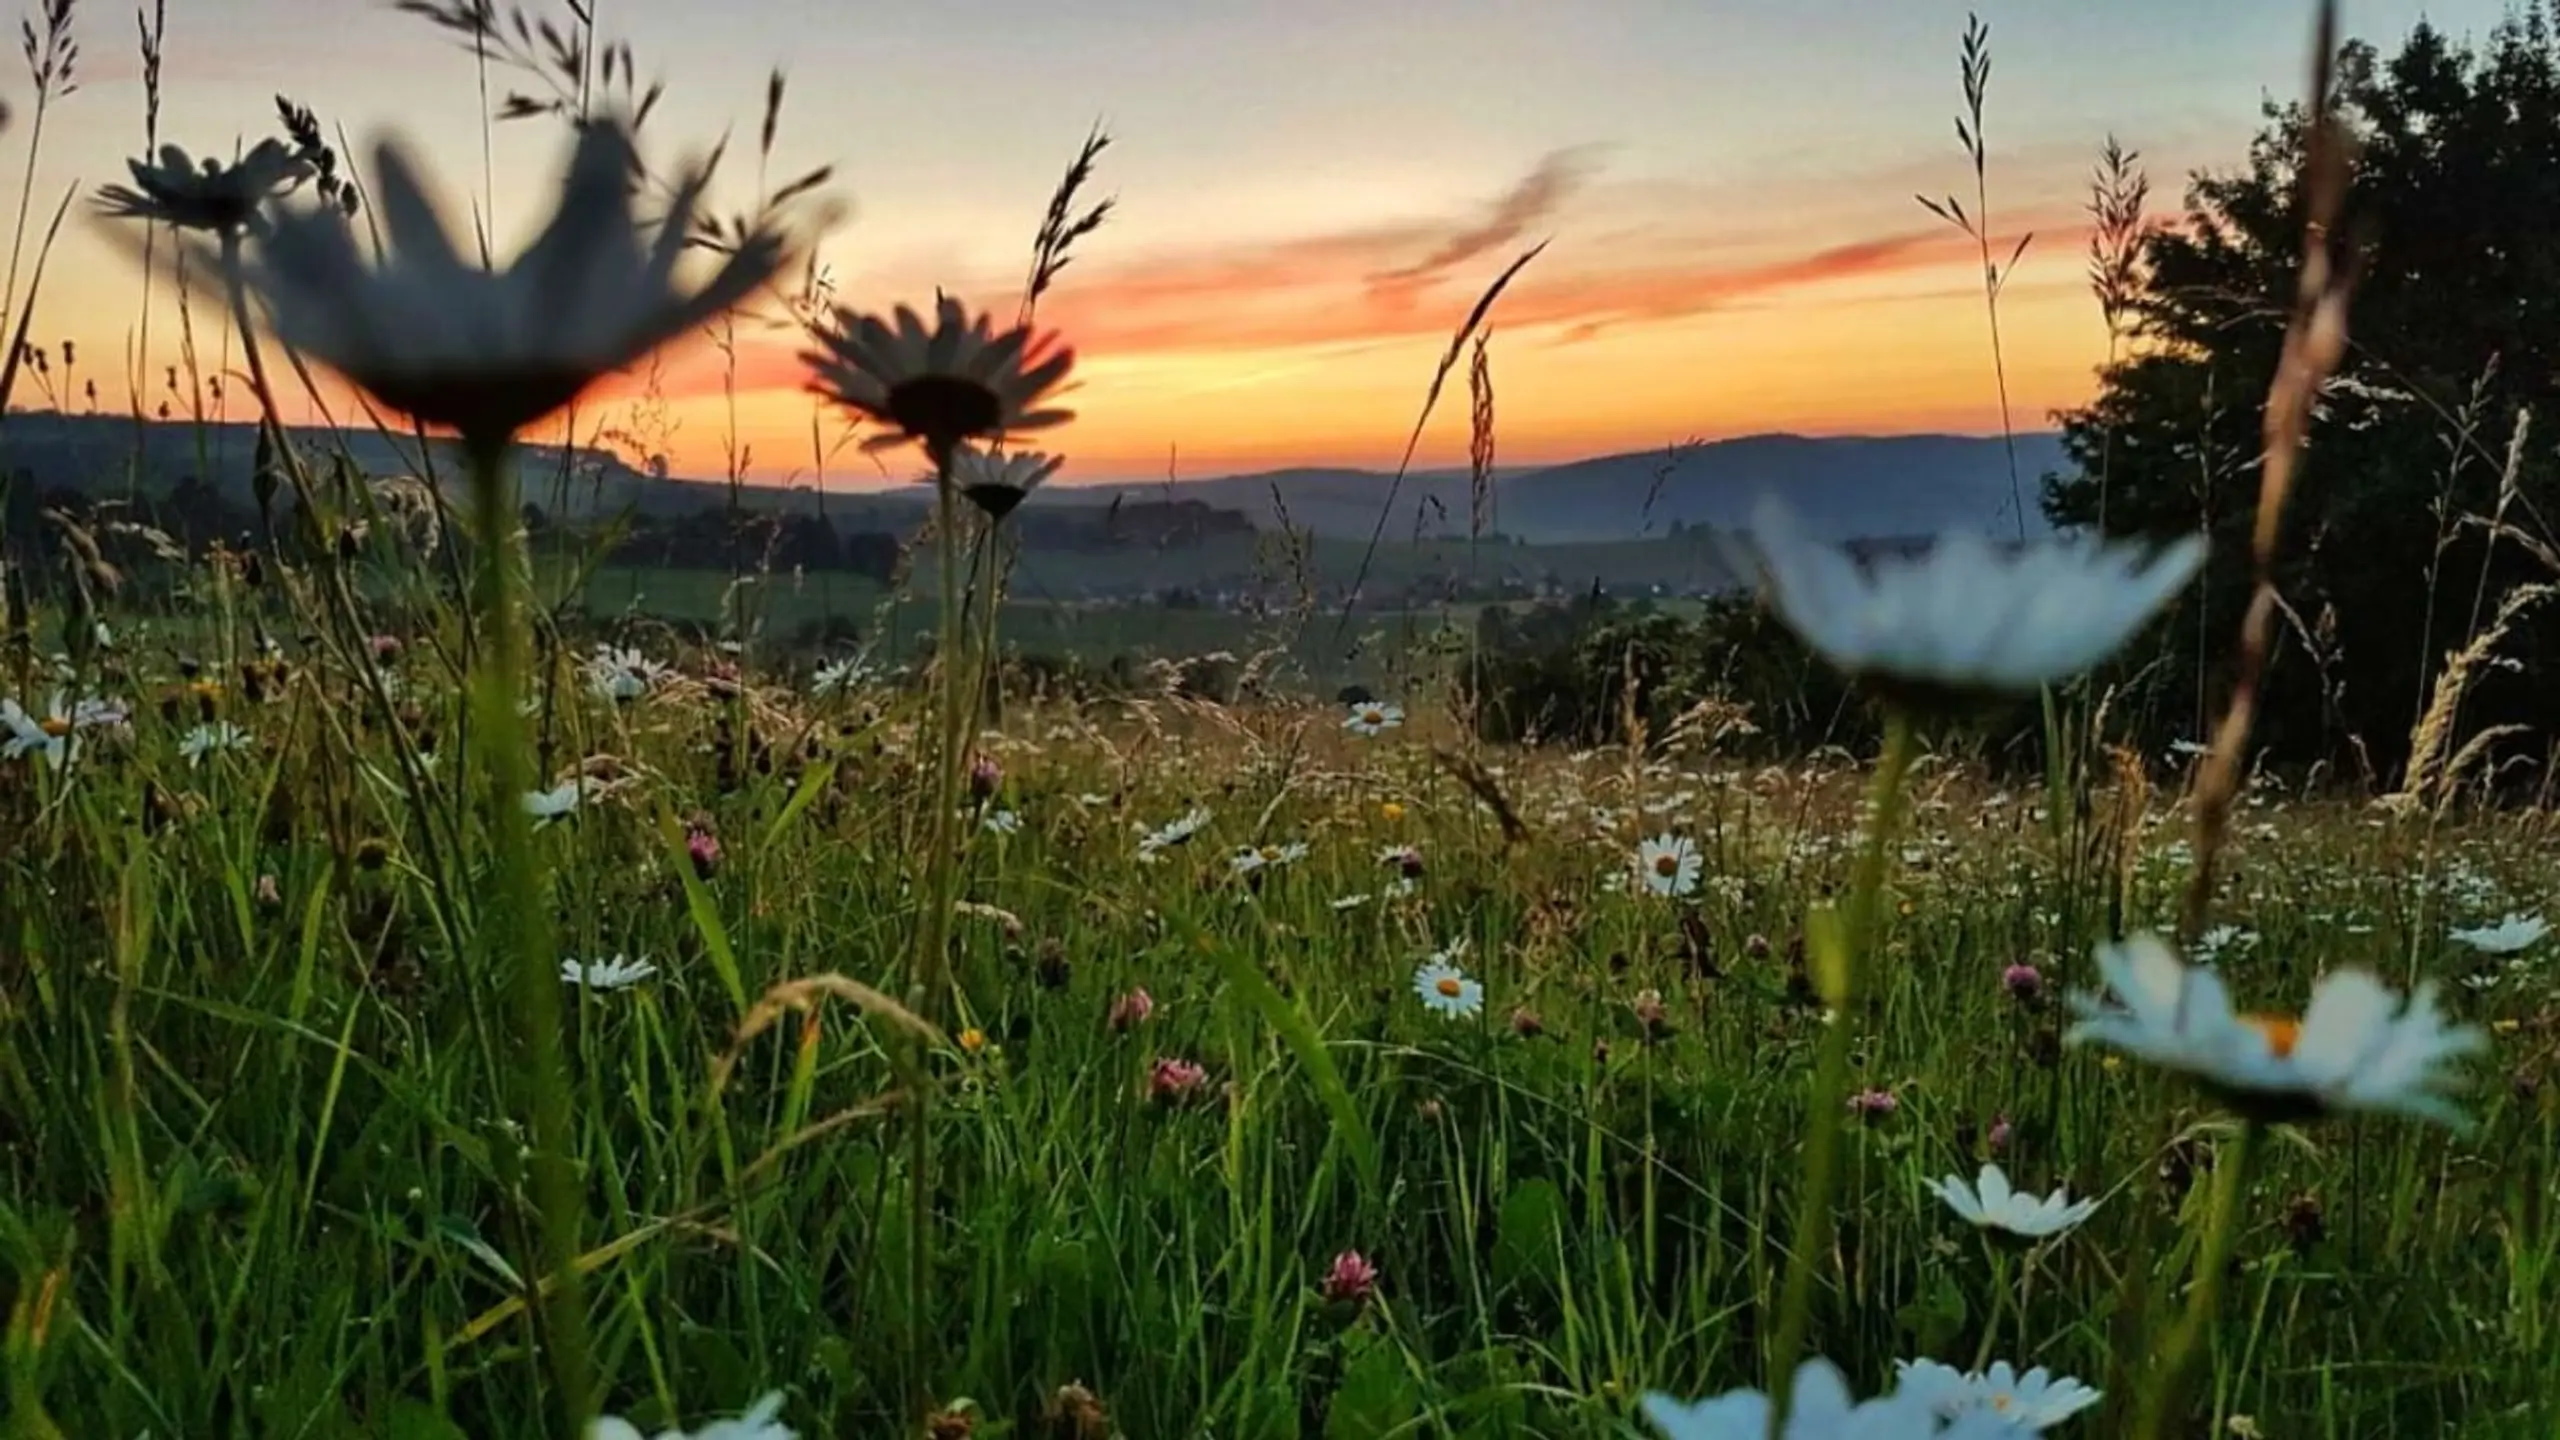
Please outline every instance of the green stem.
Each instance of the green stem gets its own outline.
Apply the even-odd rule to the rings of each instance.
[[[964,689],[973,674],[965,653],[969,631],[960,603],[959,510],[950,476],[951,448],[935,445],[937,509],[936,533],[941,600],[939,653],[940,708],[933,788],[927,796],[928,871],[923,891],[926,906],[908,973],[908,1008],[929,1022],[938,1023],[948,985],[949,934],[958,878],[955,820],[961,801],[961,756],[971,704],[964,704]],[[922,1041],[918,1042],[914,1068],[916,1080],[909,1160],[909,1238],[910,1408],[921,1420],[935,1405],[932,1383],[937,1341],[931,1286],[933,1245],[931,1112],[934,1089]]]
[[[2218,1159],[2211,1209],[2185,1314],[2163,1348],[2153,1383],[2144,1396],[2135,1433],[2139,1440],[2156,1440],[2167,1433],[2171,1416],[2179,1410],[2198,1354],[2217,1309],[2221,1288],[2237,1239],[2237,1217],[2255,1155],[2259,1123],[2250,1119]]]
[[[516,1076],[520,1105],[531,1121],[531,1177],[541,1222],[541,1262],[525,1267],[556,1386],[561,1435],[583,1434],[592,1399],[578,1274],[580,1206],[570,1161],[569,1081],[561,1045],[560,981],[545,901],[544,867],[522,799],[532,788],[516,694],[527,655],[516,595],[516,520],[506,470],[508,440],[466,437],[478,550],[476,606],[488,641],[472,674],[497,903],[479,926],[489,962],[510,970],[522,1045]],[[546,1297],[538,1284],[547,1275],[552,1287]]]
[[[1803,1188],[1781,1304],[1781,1323],[1770,1354],[1771,1438],[1777,1440],[1792,1405],[1792,1378],[1808,1339],[1818,1258],[1830,1245],[1832,1198],[1837,1184],[1843,1113],[1846,1107],[1850,1049],[1860,991],[1860,952],[1872,942],[1891,835],[1898,827],[1914,744],[1908,717],[1897,708],[1887,708],[1882,750],[1870,794],[1869,831],[1853,882],[1846,924],[1838,939],[1839,971],[1827,998],[1835,1011],[1822,1036],[1810,1103]]]

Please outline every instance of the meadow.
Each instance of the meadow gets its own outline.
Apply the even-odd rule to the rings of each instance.
[[[1721,697],[1597,750],[1484,743],[1456,647],[1381,645],[1366,701],[1196,699],[1166,667],[1153,693],[985,702],[1026,622],[1010,515],[1053,472],[1073,354],[1036,311],[1109,206],[1087,200],[1098,133],[1052,199],[1013,322],[959,304],[872,310],[787,292],[826,174],[763,189],[746,219],[706,220],[709,173],[644,163],[630,54],[594,38],[423,2],[402,7],[554,86],[570,152],[539,239],[506,261],[471,257],[404,150],[378,152],[361,189],[309,120],[229,163],[147,157],[96,202],[220,285],[300,534],[194,548],[113,514],[50,513],[44,550],[10,552],[0,671],[0,1345],[10,1440],[220,1436],[789,1440],[794,1436],[1485,1437],[2547,1436],[2560,1431],[2560,999],[2549,970],[2550,810],[2495,807],[2450,743],[2468,664],[2456,658],[2401,792],[2378,801],[2251,763],[2289,478],[2343,338],[2348,282],[2312,244],[2270,393],[2251,608],[2211,741],[2157,754],[2121,742],[2090,672],[2136,642],[2204,567],[2205,541],[1940,541],[1861,562],[1764,511],[1737,548],[1772,615],[1880,713],[1877,753],[1778,753]],[[720,590],[681,603],[731,622],[697,638],[629,613],[648,578],[537,561],[523,526],[518,443],[604,377],[767,301],[805,332],[810,385],[934,480],[934,513],[893,610],[923,614],[913,658],[781,650]],[[285,442],[278,386],[323,368],[464,457],[404,518]],[[1985,767],[1971,717],[2040,700],[2040,775]],[[69,83],[71,6],[53,0],[27,38],[41,109]],[[2312,236],[2338,218],[2341,142],[2318,122],[2304,174]],[[1457,327],[1424,408],[1460,368],[1529,251]],[[1493,455],[1489,390],[1475,393],[1479,476]]]

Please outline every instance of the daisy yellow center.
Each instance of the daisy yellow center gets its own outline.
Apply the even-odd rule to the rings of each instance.
[[[1666,878],[1675,876],[1679,868],[1679,860],[1675,854],[1666,853],[1658,856],[1654,863],[1654,869],[1657,874]]]
[[[1434,985],[1439,994],[1450,999],[1456,999],[1462,994],[1463,986],[1461,980],[1454,976],[1441,977]]]
[[[2266,1038],[2271,1052],[2277,1059],[2289,1058],[2298,1043],[2302,1024],[2296,1019],[2282,1016],[2250,1015],[2241,1017],[2244,1023],[2257,1030]]]
[[[48,716],[40,722],[39,728],[49,737],[57,739],[67,736],[73,728],[72,722],[66,718],[58,716]]]
[[[1994,1411],[2005,1414],[2014,1408],[2015,1402],[2014,1397],[2006,1393],[1996,1393],[1990,1397],[1989,1404]]]
[[[1382,818],[1391,822],[1401,819],[1405,812],[1404,808],[1401,804],[1394,802],[1385,802],[1380,808]]]
[[[1362,718],[1365,724],[1378,725],[1383,724],[1384,716],[1382,712],[1375,709],[1371,709],[1362,711]]]

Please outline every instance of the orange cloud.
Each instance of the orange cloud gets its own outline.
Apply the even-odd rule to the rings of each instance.
[[[1455,290],[1458,241],[1412,225],[1281,241],[1241,250],[1168,256],[1081,271],[1048,301],[1041,319],[1060,328],[1090,358],[1368,346],[1445,335],[1471,295]],[[1669,262],[1625,268],[1561,266],[1552,252],[1506,292],[1495,317],[1506,330],[1549,329],[1556,344],[1574,344],[1627,325],[1677,320],[1832,283],[1970,267],[1974,243],[1942,225],[1918,227],[1759,262]],[[669,398],[798,388],[805,380],[796,337],[776,332],[740,338],[733,359],[699,346],[669,361],[659,385]],[[2038,234],[2038,246],[2075,246],[2087,232],[2077,220]],[[1416,304],[1417,295],[1434,286],[1450,293],[1449,305]],[[1524,237],[1525,224],[1503,238],[1484,238],[1474,253]],[[1437,245],[1422,262],[1395,263],[1424,242]],[[1704,238],[1693,248],[1710,257],[1716,248]],[[1490,237],[1497,226],[1467,231],[1468,237]],[[2003,238],[1994,247],[2004,253],[2016,241]]]

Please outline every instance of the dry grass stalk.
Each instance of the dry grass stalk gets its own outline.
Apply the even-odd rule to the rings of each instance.
[[[787,1013],[813,1011],[822,999],[833,998],[850,1002],[866,1013],[887,1019],[934,1047],[946,1043],[939,1029],[910,1009],[872,987],[833,972],[776,983],[741,1019],[730,1046],[716,1061],[711,1072],[711,1094],[720,1095],[747,1045],[774,1026]]]
[[[2452,764],[2444,763],[2459,708],[2475,674],[2495,663],[2495,649],[2532,607],[2560,592],[2560,586],[2536,583],[2517,586],[2506,593],[2491,620],[2450,656],[2435,682],[2431,701],[2412,730],[2409,759],[2401,787],[2382,802],[2387,809],[2408,814],[2449,798],[2467,766],[2462,757],[2479,758],[2475,752],[2489,732],[2465,745]],[[2512,726],[2493,729],[2512,731]]]
[[[2314,400],[2344,353],[2352,275],[2333,253],[2335,230],[2351,174],[2351,139],[2337,115],[2332,83],[2338,40],[2336,4],[2325,0],[2318,15],[2304,174],[2306,225],[2296,299],[2264,413],[2262,478],[2252,542],[2254,590],[2244,621],[2233,692],[2195,786],[2196,862],[2182,909],[2180,933],[2189,942],[2202,932],[2255,718],[2259,690],[2274,641],[2277,604],[2276,565],[2282,518],[2308,434]]]
[[[1456,330],[1438,363],[1381,507],[1375,527],[1357,568],[1331,641],[1338,646],[1347,627],[1380,545],[1402,483],[1408,473],[1421,436],[1443,392],[1448,377],[1503,292],[1520,272],[1543,252],[1549,242],[1542,241],[1514,259],[1484,291]]]
[[[1508,846],[1524,843],[1530,836],[1529,828],[1493,774],[1478,761],[1448,747],[1434,744],[1431,748],[1433,758],[1493,812]]]

